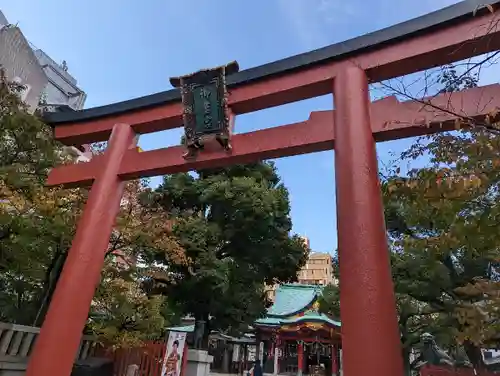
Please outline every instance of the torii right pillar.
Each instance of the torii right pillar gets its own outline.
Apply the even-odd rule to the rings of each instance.
[[[390,262],[378,172],[375,142],[372,133],[370,122],[368,80],[364,71],[356,66],[346,66],[336,77],[334,82],[335,126],[335,167],[338,241],[340,276],[340,305],[341,309],[343,370],[345,376],[364,376],[369,375],[402,376],[404,372],[394,290],[391,273]],[[363,354],[363,359],[359,359],[360,348],[368,349]]]

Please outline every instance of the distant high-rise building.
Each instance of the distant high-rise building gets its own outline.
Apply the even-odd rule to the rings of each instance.
[[[81,110],[84,106],[87,94],[78,87],[76,79],[68,73],[68,67],[66,62],[64,61],[60,64],[57,63],[52,59],[41,49],[36,49],[34,53],[48,80],[48,82],[43,92],[42,97],[43,101],[48,106],[67,106],[74,110]]]
[[[3,13],[3,12],[0,11],[0,26],[6,25],[8,24],[8,20],[7,19]]]
[[[0,10],[0,65],[5,71],[8,80],[24,85],[25,89],[21,94],[21,98],[33,111],[41,105],[47,110],[56,110],[60,109],[81,110],[85,106],[86,94],[77,85],[77,80],[68,73],[68,65],[64,62],[58,64],[43,51],[31,45],[22,32],[20,28],[11,24]]]
[[[327,253],[311,253],[306,263],[299,273],[298,278],[300,284],[317,285],[321,285],[325,286],[329,284],[336,283],[336,280],[333,275],[332,256]]]
[[[314,253],[309,254],[306,263],[298,273],[298,283],[301,284],[325,286],[331,284],[338,284],[338,279],[334,276],[333,271],[332,256],[327,253]],[[266,286],[266,292],[269,300],[274,301],[275,293],[278,285]],[[301,237],[307,247],[310,248],[310,240],[306,237]]]
[[[21,98],[29,107],[33,113],[38,106],[41,95],[48,82],[48,80],[35,55],[28,41],[23,34],[19,27],[10,24],[4,14],[0,12],[0,65],[4,71],[8,80],[23,85],[25,89],[20,94]]]

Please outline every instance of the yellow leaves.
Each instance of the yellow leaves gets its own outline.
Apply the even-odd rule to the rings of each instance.
[[[455,289],[455,293],[459,295],[462,299],[462,304],[458,305],[454,312],[454,314],[461,326],[461,331],[458,336],[461,341],[468,340],[476,344],[483,344],[496,335],[496,329],[494,323],[500,321],[500,283],[489,280],[477,278],[474,282],[462,287]]]
[[[456,290],[458,293],[465,294],[471,296],[485,296],[492,299],[500,299],[500,282],[494,282],[490,280],[478,278],[472,283],[460,288]]]
[[[185,252],[177,240],[172,233],[172,222],[169,214],[162,210],[155,210],[143,206],[139,201],[139,195],[144,192],[145,187],[138,181],[132,181],[126,185],[120,212],[116,221],[116,241],[111,244],[115,249],[126,248],[130,248],[139,250],[154,249],[157,254],[165,253],[165,262],[177,264],[186,264]]]
[[[148,296],[141,288],[136,279],[131,276],[125,277],[117,276],[112,264],[108,261],[104,269],[102,281],[93,300],[92,309],[94,319],[90,321],[90,326],[95,335],[97,335],[100,341],[116,348],[123,348],[139,346],[148,338],[160,335],[165,325],[165,320],[162,315],[164,298],[160,296]]]
[[[394,192],[396,191],[398,187],[396,185],[392,184],[391,184],[387,186],[387,190],[389,194]]]
[[[473,188],[477,188],[481,187],[482,183],[482,180],[477,176],[473,175],[468,178],[470,179],[464,179],[464,182],[466,182],[466,187],[468,184],[468,186]]]

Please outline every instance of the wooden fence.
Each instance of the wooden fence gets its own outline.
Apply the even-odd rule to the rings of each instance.
[[[106,357],[112,359],[114,364],[114,376],[126,376],[130,375],[137,376],[160,376],[162,367],[162,363],[166,349],[166,345],[165,342],[150,342],[139,348],[108,350],[100,350],[96,352],[96,356]],[[136,369],[136,373],[128,373],[132,369]]]
[[[420,376],[498,376],[500,374],[486,371],[481,371],[476,374],[472,368],[458,368],[448,367],[428,366],[424,366],[420,371]]]
[[[166,348],[165,342],[150,342],[139,348],[111,350],[102,348],[95,340],[93,336],[83,336],[75,361],[85,360],[94,357],[105,357],[113,360],[114,364],[114,376],[126,376],[130,369],[137,368],[137,372],[132,376],[160,376],[162,363]],[[15,368],[21,370],[25,368],[37,337],[41,328],[0,322],[0,364],[6,364],[19,365]]]

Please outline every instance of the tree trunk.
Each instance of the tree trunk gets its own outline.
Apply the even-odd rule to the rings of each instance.
[[[399,322],[399,326],[401,334],[401,341],[402,353],[404,365],[404,371],[406,376],[411,376],[411,370],[410,357],[411,347],[407,346],[408,334],[408,328],[407,326],[409,317],[400,313]]]
[[[486,365],[484,363],[480,347],[477,346],[473,343],[469,341],[465,341],[464,344],[464,348],[467,355],[474,368],[475,369],[476,369],[479,375],[486,369]]]
[[[61,273],[67,256],[67,252],[62,253],[57,253],[52,261],[51,265],[47,271],[46,277],[44,283],[44,290],[41,297],[38,310],[32,326],[41,326],[42,323],[49,306],[50,302]]]
[[[209,348],[209,336],[211,331],[210,329],[210,325],[209,314],[205,314],[203,318],[203,319],[205,322],[205,330],[203,334],[202,349],[204,350],[208,350]]]
[[[403,358],[405,375],[407,376],[411,376],[411,372],[410,355],[411,349],[403,346],[402,350],[402,354]]]

